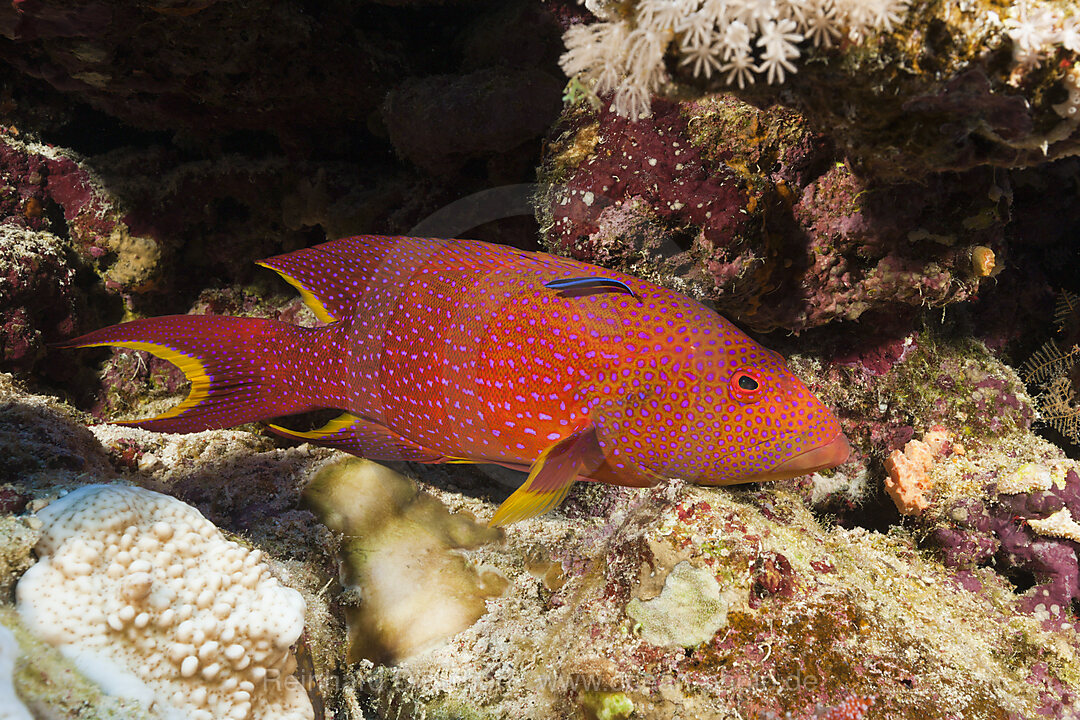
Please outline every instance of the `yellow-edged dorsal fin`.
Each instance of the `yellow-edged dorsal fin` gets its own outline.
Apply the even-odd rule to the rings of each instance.
[[[298,280],[290,275],[285,271],[266,262],[257,262],[256,264],[274,271],[278,274],[287,282],[298,290],[305,305],[312,310],[318,319],[322,322],[329,323],[336,320],[327,309],[323,303],[314,293]]]

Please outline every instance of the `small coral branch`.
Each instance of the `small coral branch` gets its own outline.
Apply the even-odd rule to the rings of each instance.
[[[1063,351],[1053,338],[1042,345],[1021,367],[1021,374],[1026,382],[1036,387],[1037,393],[1035,397],[1042,420],[1075,443],[1080,443],[1080,405],[1077,400],[1074,379],[1080,357],[1080,342]],[[1054,319],[1058,332],[1069,340],[1076,338],[1080,327],[1080,302],[1075,294],[1063,289],[1058,298]]]
[[[1067,375],[1076,362],[1080,347],[1074,346],[1066,351],[1062,351],[1052,339],[1038,349],[1024,364],[1021,368],[1021,373],[1027,383],[1044,384],[1056,377]]]

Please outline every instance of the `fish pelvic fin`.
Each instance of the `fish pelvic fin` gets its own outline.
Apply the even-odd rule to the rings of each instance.
[[[532,466],[526,481],[499,506],[489,523],[490,527],[498,527],[544,514],[561,504],[579,476],[587,476],[602,464],[604,458],[596,437],[595,430],[591,424],[546,448]]]
[[[270,430],[282,436],[338,449],[351,454],[370,459],[421,462],[438,462],[444,459],[439,453],[425,448],[379,424],[346,412],[317,429],[305,432],[292,430],[273,424],[268,425]]]
[[[307,329],[267,319],[218,316],[176,315],[143,319],[104,328],[59,344],[62,349],[101,346],[122,347],[147,351],[176,365],[192,384],[186,400],[167,412],[154,418],[117,423],[156,431],[182,433],[223,428],[326,406],[317,375],[318,365],[310,335],[333,328]]]

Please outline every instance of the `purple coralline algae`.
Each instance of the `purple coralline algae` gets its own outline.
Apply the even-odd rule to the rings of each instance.
[[[40,144],[24,142],[8,132],[0,133],[0,178],[4,200],[0,205],[0,223],[45,232],[68,239],[68,246],[77,251],[84,263],[97,269],[110,292],[146,290],[158,277],[161,249],[154,237],[135,234],[123,220],[123,206],[106,191],[100,178],[76,155]]]
[[[830,139],[811,130],[801,114],[782,108],[760,110],[731,98],[717,97],[691,102],[656,101],[652,115],[634,122],[607,110],[572,105],[554,132],[540,178],[550,186],[541,199],[540,214],[547,244],[555,250],[595,263],[647,275],[709,302],[726,314],[759,329],[783,328],[798,331],[839,320],[856,320],[869,310],[892,315],[923,306],[941,306],[973,298],[984,280],[999,271],[1006,258],[1002,232],[1009,210],[1007,180],[984,168],[957,175],[937,175],[915,182],[881,181],[857,175],[836,151]]]
[[[945,563],[952,567],[968,568],[993,563],[999,572],[1011,578],[1023,592],[1020,598],[1020,608],[1057,627],[1076,623],[1072,604],[1080,598],[1080,527],[1072,518],[1080,518],[1080,476],[1070,469],[1062,481],[1048,484],[1048,489],[1010,494],[998,493],[995,485],[988,490],[990,499],[961,501],[947,511],[948,524],[934,530],[933,540],[940,547]],[[1037,469],[1029,467],[1028,472],[1037,474]]]
[[[45,343],[58,341],[70,336],[76,326],[78,301],[74,286],[75,271],[67,262],[64,246],[50,234],[7,224],[0,226],[0,295],[3,299],[0,309],[0,369],[28,371],[36,366],[46,355]]]

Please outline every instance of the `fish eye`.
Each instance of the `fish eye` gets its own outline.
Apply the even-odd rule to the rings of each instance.
[[[762,379],[757,372],[749,368],[741,368],[733,373],[729,382],[730,393],[735,400],[742,402],[751,402],[757,399],[761,394],[763,387]]]

